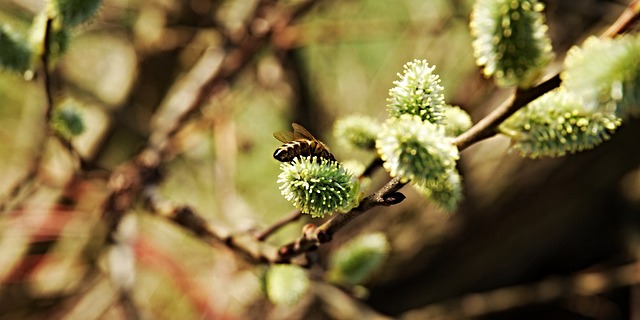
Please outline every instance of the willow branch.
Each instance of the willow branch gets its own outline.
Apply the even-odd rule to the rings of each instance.
[[[47,136],[50,134],[49,124],[52,116],[52,112],[54,103],[52,90],[51,79],[49,72],[49,51],[51,39],[53,19],[52,17],[47,17],[44,33],[42,54],[40,56],[40,76],[45,94],[45,105],[44,119],[47,129],[45,134],[38,143],[36,148],[37,152],[32,160],[28,170],[24,177],[15,183],[15,185],[9,190],[7,201],[0,204],[0,211],[4,211],[7,207],[10,200],[16,198],[20,193],[38,174],[44,153],[42,151],[47,140]]]
[[[277,231],[283,227],[291,223],[299,220],[302,216],[302,213],[298,208],[287,215],[283,217],[267,228],[255,236],[256,240],[260,241],[264,241],[270,236]]]
[[[410,311],[404,314],[402,318],[421,319],[463,319],[479,317],[488,314],[517,308],[533,304],[547,303],[552,301],[579,296],[591,296],[603,293],[611,289],[640,284],[640,261],[597,272],[581,272],[571,276],[551,278],[536,283],[500,288],[495,290],[467,295],[462,297],[430,305],[420,309]]]
[[[316,228],[311,225],[304,226],[302,236],[296,240],[280,248],[279,253],[279,262],[287,262],[293,257],[318,248],[319,244],[331,241],[333,234],[350,222],[372,208],[381,205],[391,205],[394,200],[389,198],[405,184],[394,178],[382,188],[375,193],[365,198],[358,207],[347,213],[337,215],[322,225]],[[561,82],[560,73],[533,87],[526,89],[519,89],[499,106],[468,130],[454,139],[454,143],[460,152],[461,151],[480,141],[492,137],[497,134],[499,125],[516,112],[535,99],[560,86]],[[611,37],[628,30],[633,22],[637,20],[640,10],[640,0],[634,0],[614,23],[602,36]]]
[[[468,130],[455,139],[454,143],[460,151],[463,150],[477,142],[491,137],[497,134],[497,130],[500,124],[517,111],[532,101],[546,93],[558,87],[561,83],[560,74],[556,75],[545,81],[529,89],[519,89],[498,107]],[[600,37],[613,37],[627,31],[638,18],[640,13],[640,0],[636,0],[631,3],[612,25]]]
[[[530,102],[559,86],[561,82],[560,75],[556,75],[534,87],[527,89],[518,89],[515,94],[511,96],[498,107],[468,130],[459,136],[455,138],[454,143],[458,148],[461,151],[478,142],[496,135],[498,126],[517,111]]]
[[[601,37],[613,37],[620,34],[627,32],[633,24],[635,22],[639,19],[640,9],[640,0],[635,0],[630,3],[622,14],[618,18],[606,31],[601,34]]]

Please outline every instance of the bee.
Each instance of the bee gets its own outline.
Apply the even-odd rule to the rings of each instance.
[[[296,123],[292,123],[293,132],[283,131],[274,132],[273,134],[275,138],[284,143],[281,147],[277,148],[273,155],[276,160],[283,162],[289,162],[300,156],[313,156],[330,160],[331,161],[336,161],[335,157],[331,153],[326,145],[317,139],[306,129],[302,126]]]

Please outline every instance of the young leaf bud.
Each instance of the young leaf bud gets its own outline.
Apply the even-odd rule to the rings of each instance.
[[[25,72],[30,67],[31,55],[31,51],[27,45],[27,41],[9,28],[8,26],[0,25],[0,67],[16,72]]]

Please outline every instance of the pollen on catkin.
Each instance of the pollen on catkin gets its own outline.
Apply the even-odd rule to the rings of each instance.
[[[463,197],[462,188],[462,180],[460,174],[455,170],[450,170],[438,181],[434,183],[416,184],[411,185],[421,194],[429,199],[439,207],[449,212],[453,211],[457,208]]]
[[[560,88],[548,93],[533,101],[506,120],[499,128],[502,133],[510,137],[513,143],[512,148],[518,151],[524,156],[533,158],[544,157],[556,157],[591,149],[609,139],[621,122],[614,114],[603,112],[593,112],[584,109],[582,99]]]
[[[337,162],[313,157],[298,157],[289,163],[281,163],[281,171],[278,181],[282,195],[297,208],[313,217],[322,217],[326,214],[331,214],[335,211],[345,212],[357,205],[359,192],[359,184],[356,176]]]
[[[415,60],[404,64],[404,74],[397,74],[401,78],[393,83],[395,85],[389,92],[390,97],[388,101],[387,109],[391,117],[399,117],[406,114],[419,116],[424,121],[439,124],[444,120],[443,109],[445,105],[445,101],[443,93],[444,88],[440,85],[441,81],[440,76],[434,73],[435,66],[430,66],[426,60]]]
[[[406,182],[411,180],[415,183],[428,183],[438,181],[449,170],[454,169],[459,156],[457,148],[453,145],[452,138],[445,136],[444,127],[424,121],[418,116],[403,115],[398,118],[390,118],[383,125],[376,144],[379,155],[384,162],[384,167],[394,177],[400,177],[401,181]]]
[[[500,86],[516,86],[524,88],[530,87],[538,78],[541,74],[541,69],[551,61],[553,57],[551,42],[547,34],[547,27],[544,22],[544,17],[542,12],[544,5],[536,0],[478,0],[473,8],[470,23],[471,32],[474,38],[473,47],[477,65],[484,67],[484,74],[488,77],[493,76],[496,83]]]

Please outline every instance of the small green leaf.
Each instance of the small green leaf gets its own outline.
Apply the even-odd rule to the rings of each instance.
[[[334,253],[331,257],[328,275],[329,280],[336,283],[344,285],[353,286],[363,283],[370,275],[380,267],[387,257],[390,247],[386,237],[383,233],[371,233],[373,234],[362,235],[345,244]]]
[[[65,27],[72,27],[85,22],[96,14],[102,4],[102,0],[54,0],[53,2],[55,10],[61,18],[62,22]]]
[[[0,66],[8,70],[22,73],[29,69],[31,58],[31,51],[26,40],[6,25],[0,25]]]
[[[267,271],[265,277],[265,285],[267,296],[274,304],[283,305],[292,305],[298,302],[306,293],[309,287],[309,281],[305,270],[295,265],[272,265]]]
[[[81,134],[85,131],[85,125],[81,114],[73,102],[68,101],[63,103],[61,107],[56,108],[53,112],[51,120],[51,124],[55,131],[66,139],[70,139]]]

